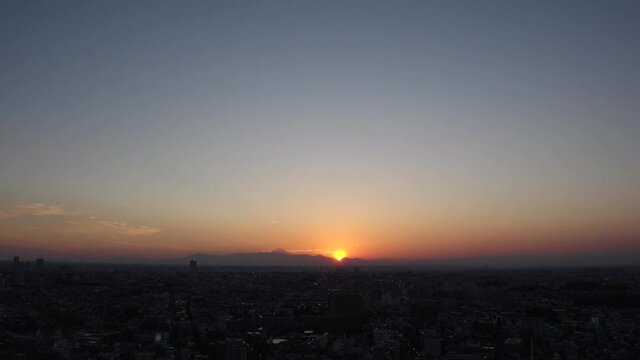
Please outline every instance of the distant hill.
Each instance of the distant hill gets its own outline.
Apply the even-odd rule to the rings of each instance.
[[[190,259],[196,260],[199,265],[214,266],[331,266],[340,263],[333,258],[321,255],[295,254],[291,254],[281,249],[277,249],[270,252],[240,253],[225,255],[195,254],[179,259],[174,259],[172,262],[188,263]]]
[[[412,261],[392,259],[380,259],[370,260],[358,258],[345,258],[339,261],[331,257],[321,255],[295,254],[290,253],[283,249],[276,249],[269,252],[238,253],[225,255],[218,255],[197,253],[192,255],[176,259],[170,259],[161,262],[165,263],[186,264],[192,259],[196,260],[199,265],[210,266],[310,266],[320,267],[341,265],[339,266],[387,266],[426,265],[427,261]]]
[[[197,253],[189,256],[175,259],[161,260],[160,263],[183,264],[188,264],[191,259],[196,260],[200,266],[264,266],[303,267],[307,266],[314,267],[340,266],[363,267],[373,266],[378,267],[442,267],[442,264],[435,263],[425,260],[383,259],[344,258],[340,261],[328,256],[303,254],[293,254],[281,249],[276,249],[269,252],[238,253],[225,255],[218,255]]]
[[[532,267],[603,266],[640,265],[640,253],[636,251],[624,252],[612,252],[554,255],[511,255],[456,258],[433,260],[343,258],[340,262],[329,256],[302,254],[293,254],[281,249],[277,249],[270,252],[258,252],[217,255],[199,253],[179,258],[150,260],[145,263],[187,265],[191,259],[195,259],[199,265],[208,266],[246,266],[321,267],[342,266],[387,268],[385,267],[445,269],[489,267],[506,268]]]

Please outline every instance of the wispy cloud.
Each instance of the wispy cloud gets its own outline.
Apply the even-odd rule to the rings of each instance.
[[[186,247],[167,245],[162,245],[158,246],[157,244],[142,244],[137,242],[129,241],[117,240],[112,241],[113,244],[122,245],[135,248],[143,248],[164,249],[175,250],[186,251],[184,250],[190,251],[194,251],[194,249],[190,247]]]
[[[154,227],[143,225],[137,226],[129,224],[123,221],[119,221],[105,220],[93,218],[76,218],[70,219],[64,224],[64,231],[70,233],[76,234],[99,235],[124,236],[143,236],[152,235],[161,232],[161,229]]]
[[[60,205],[53,205],[42,203],[25,203],[15,205],[8,210],[0,211],[0,220],[10,219],[24,217],[63,216],[65,217],[55,221],[50,230],[56,232],[67,234],[85,234],[98,235],[121,236],[143,236],[152,235],[161,232],[161,229],[155,227],[143,225],[132,225],[124,221],[119,221],[108,219],[103,219],[93,216],[89,216],[75,211],[71,211]]]
[[[47,216],[72,215],[73,213],[64,208],[62,205],[53,205],[42,203],[25,203],[23,204],[18,204],[9,209],[4,211],[0,211],[0,219],[7,219],[28,216]]]
[[[287,252],[294,253],[308,253],[325,254],[329,254],[333,251],[317,248],[313,249],[286,249]]]

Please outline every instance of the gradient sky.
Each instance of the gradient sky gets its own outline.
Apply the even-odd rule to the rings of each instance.
[[[1,1],[0,12],[0,253],[65,258],[94,258],[114,256],[163,257],[196,252],[225,253],[283,248],[295,252],[323,253],[342,247],[350,256],[428,258],[506,254],[555,253],[640,248],[640,3],[634,1],[224,1]]]

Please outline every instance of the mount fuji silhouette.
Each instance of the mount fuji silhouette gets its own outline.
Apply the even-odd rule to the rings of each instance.
[[[217,255],[197,253],[180,259],[174,259],[180,262],[185,263],[192,259],[197,261],[199,265],[212,266],[331,266],[343,263],[348,259],[344,259],[340,262],[333,258],[321,255],[297,254],[290,253],[283,249],[276,249],[269,252],[238,253],[225,255]]]

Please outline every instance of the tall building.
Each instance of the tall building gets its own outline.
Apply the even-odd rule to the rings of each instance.
[[[197,261],[195,259],[191,259],[190,262],[190,272],[192,273],[196,273],[197,271]]]
[[[425,329],[422,331],[423,339],[423,343],[424,349],[424,353],[432,357],[438,358],[442,356],[442,340],[435,330],[431,329]]]
[[[226,339],[226,355],[225,359],[230,360],[247,360],[247,347],[242,339]]]
[[[44,267],[44,259],[42,258],[37,258],[36,261],[36,265],[37,269],[43,269]]]
[[[328,325],[331,330],[335,332],[353,333],[361,331],[361,327],[363,323],[364,305],[362,296],[358,293],[339,290],[334,290],[329,293],[328,310]]]
[[[13,266],[15,267],[19,267],[20,265],[20,257],[18,256],[14,256],[13,259]]]
[[[214,359],[227,360],[246,360],[248,356],[247,346],[245,342],[241,339],[237,338],[228,338],[224,340],[218,340],[215,344],[214,356],[213,357]]]
[[[357,293],[338,290],[336,290],[329,293],[329,304],[328,308],[330,317],[337,318],[357,318],[361,317],[363,310],[363,299],[361,295]]]

